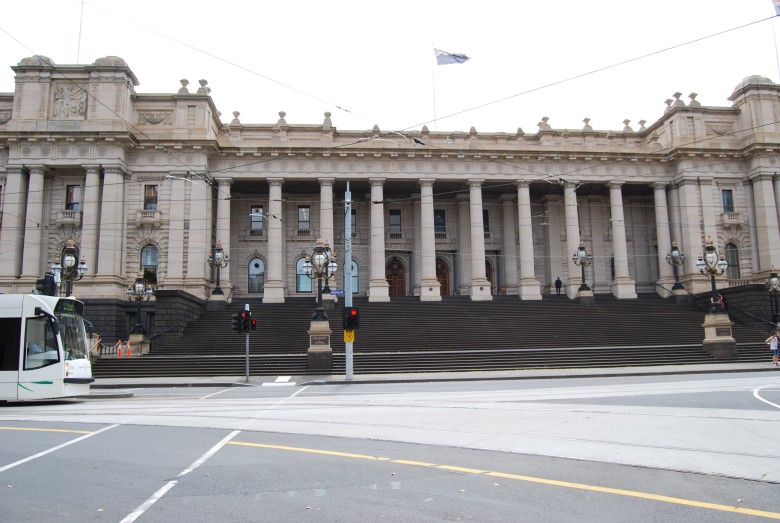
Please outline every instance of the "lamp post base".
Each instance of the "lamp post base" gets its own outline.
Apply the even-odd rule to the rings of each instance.
[[[728,314],[724,312],[706,314],[703,325],[705,335],[702,348],[716,359],[737,359],[737,354],[736,340],[732,337],[731,328],[733,324],[730,320]]]
[[[590,289],[582,290],[581,287],[574,298],[582,305],[595,305],[595,300],[594,293]]]
[[[329,326],[329,321],[325,321],[312,319],[309,330],[310,344],[307,353],[307,370],[314,371],[319,371],[328,374],[332,374],[332,349],[330,345],[330,340],[331,330]]]

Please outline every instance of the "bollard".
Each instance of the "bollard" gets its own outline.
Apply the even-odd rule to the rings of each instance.
[[[131,346],[129,341],[128,340],[126,347],[126,358],[130,358],[131,356]]]
[[[123,348],[122,340],[120,339],[117,344],[117,357],[120,358],[122,357],[122,346]]]

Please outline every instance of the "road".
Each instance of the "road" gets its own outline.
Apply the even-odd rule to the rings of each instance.
[[[10,403],[0,407],[0,521],[88,521],[451,521],[743,521],[780,519],[780,453],[776,451],[780,425],[780,371],[686,376],[647,376],[508,381],[315,385],[288,382],[248,387],[135,388],[132,397],[28,404]]]

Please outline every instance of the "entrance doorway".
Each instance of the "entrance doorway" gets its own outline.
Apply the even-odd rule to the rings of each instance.
[[[447,261],[441,258],[437,258],[436,263],[436,275],[438,280],[440,284],[440,292],[441,296],[446,296],[450,295],[450,267]]]
[[[406,269],[402,260],[396,257],[394,257],[386,263],[386,277],[389,287],[389,296],[392,297],[406,296]]]

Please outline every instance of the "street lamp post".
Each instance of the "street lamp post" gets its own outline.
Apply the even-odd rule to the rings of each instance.
[[[142,273],[140,271],[133,284],[129,286],[126,292],[129,300],[137,302],[137,322],[131,331],[131,334],[143,334],[144,330],[141,321],[141,304],[143,301],[147,301],[153,296],[153,290],[151,286],[144,278]]]
[[[678,290],[683,290],[684,286],[680,283],[678,267],[684,264],[685,256],[679,249],[676,242],[672,242],[671,252],[667,254],[666,259],[668,263],[672,266],[675,283],[672,289],[673,291]]]
[[[212,295],[222,295],[224,294],[220,286],[220,270],[227,267],[229,262],[229,257],[223,248],[221,242],[218,241],[215,249],[213,255],[210,255],[208,259],[208,263],[212,268],[216,268],[216,285],[212,292]]]
[[[73,288],[73,282],[82,279],[88,270],[85,260],[82,257],[79,262],[79,249],[74,240],[71,239],[67,241],[59,262],[55,262],[51,267],[55,275],[55,281],[59,283],[64,280],[66,284],[65,295],[71,297]]]
[[[579,246],[572,258],[573,262],[577,265],[581,267],[581,276],[582,282],[579,291],[591,291],[585,280],[585,267],[591,265],[593,258],[591,254],[587,252],[583,242],[581,240]]]
[[[724,256],[718,253],[709,234],[706,241],[704,254],[699,256],[696,266],[702,274],[710,276],[712,294],[708,313],[725,313],[717,291],[715,276],[723,274],[726,270],[728,266]]]
[[[312,316],[312,320],[319,321],[327,321],[327,316],[324,311],[322,303],[322,296],[323,290],[322,279],[325,278],[326,282],[326,291],[328,288],[327,280],[336,272],[337,266],[335,256],[328,245],[327,241],[317,238],[312,255],[304,260],[303,273],[311,279],[317,278],[317,307],[315,312]]]
[[[770,298],[772,321],[773,324],[777,324],[780,314],[780,310],[778,310],[778,297],[780,297],[780,279],[776,272],[771,272],[769,280],[766,284]]]

